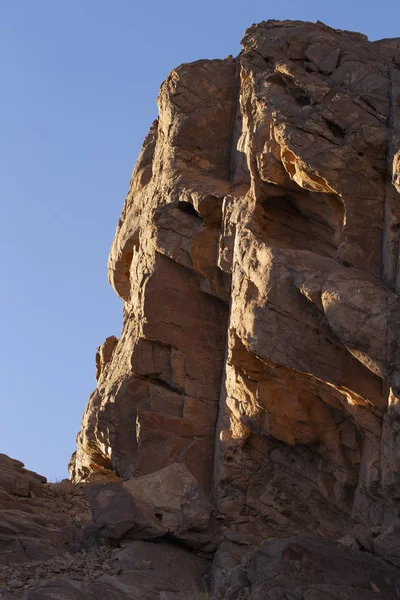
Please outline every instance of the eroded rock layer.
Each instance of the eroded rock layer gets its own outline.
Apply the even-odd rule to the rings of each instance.
[[[176,463],[182,464],[213,502],[214,516],[201,531],[202,542],[186,540],[192,547],[218,551],[214,563],[214,588],[221,598],[285,598],[262,593],[256,566],[279,555],[282,578],[295,554],[313,556],[319,553],[316,535],[347,542],[400,567],[400,372],[399,234],[400,228],[400,42],[396,39],[369,42],[365,36],[312,23],[267,21],[251,27],[244,36],[242,53],[235,59],[203,60],[177,67],[160,87],[158,120],[152,125],[135,168],[110,255],[108,278],[125,305],[121,339],[108,338],[97,354],[97,388],[89,400],[70,467],[74,482],[86,482],[115,473],[124,481],[153,475]],[[380,584],[372,581],[356,596],[357,582],[340,584],[316,578],[311,585],[337,584],[339,597],[372,597]],[[304,598],[319,598],[318,592],[304,590]],[[250,563],[236,574],[246,555]],[[265,540],[283,538],[279,547]]]

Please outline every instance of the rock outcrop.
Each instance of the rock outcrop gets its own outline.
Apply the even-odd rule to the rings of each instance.
[[[89,400],[70,466],[72,482],[87,485],[97,534],[134,550],[132,544],[160,543],[204,563],[191,566],[197,586],[211,559],[211,590],[216,599],[396,598],[400,593],[400,277],[399,251],[400,219],[400,39],[371,42],[361,34],[332,29],[321,23],[267,21],[251,27],[244,36],[242,53],[235,59],[199,61],[176,68],[159,89],[159,114],[143,144],[110,253],[109,280],[124,304],[124,323],[120,338],[109,337],[97,352],[97,387]],[[159,600],[174,598],[165,586]]]
[[[210,570],[209,560],[185,550],[164,537],[153,543],[130,537],[124,537],[125,530],[115,531],[124,512],[124,504],[119,497],[106,517],[110,522],[114,518],[114,531],[104,531],[98,521],[98,484],[86,486],[74,485],[68,480],[53,484],[37,474],[24,469],[23,464],[0,454],[0,599],[5,600],[105,600],[171,600],[176,597],[184,600],[191,591],[195,594],[204,587],[204,578]],[[205,498],[193,512],[189,525],[204,523]],[[191,475],[183,474],[187,493],[196,488]],[[118,477],[105,484],[105,493],[118,486]],[[170,497],[170,513],[167,522],[176,524],[173,518],[172,501]],[[180,531],[184,530],[184,524],[180,524]],[[149,519],[145,526],[150,527]]]

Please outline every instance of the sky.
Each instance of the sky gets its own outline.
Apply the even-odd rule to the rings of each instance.
[[[157,115],[156,99],[159,86],[174,66],[202,58],[220,58],[240,52],[240,40],[245,29],[255,22],[270,19],[320,20],[333,27],[362,32],[372,40],[399,36],[400,8],[399,0],[269,1],[249,0],[146,0],[0,0],[0,209],[0,257],[1,279],[0,310],[0,452],[23,461],[27,467],[55,481],[67,476],[67,466],[89,393],[95,388],[94,361],[97,347],[110,335],[120,335],[122,304],[107,282],[107,257],[128,187],[131,172],[149,126]]]

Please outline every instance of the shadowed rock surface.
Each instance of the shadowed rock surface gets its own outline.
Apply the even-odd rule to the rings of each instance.
[[[174,599],[186,588],[176,581],[182,576],[201,590],[206,573],[215,599],[290,600],[400,598],[400,360],[399,245],[400,219],[400,39],[370,42],[361,34],[332,29],[321,23],[266,21],[247,29],[238,58],[199,61],[176,68],[159,89],[159,114],[143,144],[110,253],[108,278],[125,305],[121,338],[109,337],[96,353],[97,387],[89,399],[70,466],[72,481],[86,489],[94,519],[82,533],[83,565],[94,553],[96,565],[107,564],[111,574],[101,575],[103,597]],[[98,597],[94,579],[74,580],[66,576],[49,579],[28,591],[6,591],[25,600]],[[154,552],[154,588],[147,588],[148,578],[135,564],[149,553]],[[175,572],[160,564],[174,555]],[[128,566],[126,576],[115,567],[120,559]],[[75,560],[72,548],[65,548],[68,560]]]

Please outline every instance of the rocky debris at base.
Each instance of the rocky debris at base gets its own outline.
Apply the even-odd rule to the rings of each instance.
[[[110,558],[112,549],[99,547],[94,555],[83,551],[72,554],[68,553],[58,557],[44,561],[31,561],[24,563],[0,567],[0,594],[6,595],[21,594],[34,589],[44,581],[54,578],[67,576],[67,578],[77,581],[87,582],[92,581],[104,572],[112,572],[112,568]]]
[[[138,541],[124,541],[122,547],[96,547],[96,552],[83,552],[73,555],[68,555],[44,562],[34,562],[14,568],[4,567],[0,568],[0,599],[5,600],[100,600],[158,599],[162,593],[172,594],[176,597],[195,586],[200,591],[206,584],[205,576],[209,568],[209,562],[167,542],[153,543]]]
[[[142,496],[126,492],[130,483],[106,482],[102,484],[74,485],[67,480],[54,484],[46,484],[46,479],[25,470],[22,463],[14,461],[3,455],[0,467],[0,494],[5,494],[0,505],[0,600],[84,600],[147,599],[158,598],[161,593],[177,596],[194,587],[197,591],[205,588],[211,561],[172,543],[164,535],[171,529],[184,534],[186,526],[194,527],[206,529],[210,519],[211,505],[187,468],[174,465],[167,469],[164,477],[151,478],[142,489]],[[145,489],[149,495],[148,507],[153,500],[152,509],[161,510],[170,528],[162,531],[162,538],[153,542],[142,541],[139,534],[137,541],[124,537],[118,519],[125,509],[120,494],[111,494],[115,503],[100,515],[98,511],[101,489],[106,495],[116,486],[127,493],[131,500],[136,496],[138,502],[142,501]],[[5,492],[4,487],[10,489],[10,482],[22,477],[39,481],[41,485],[22,497]],[[185,505],[185,501],[199,499],[198,508]],[[165,502],[159,503],[164,484],[166,493]],[[132,511],[128,516],[134,526],[136,512]],[[139,479],[132,487],[137,491],[142,483]],[[149,524],[144,523],[149,529],[154,515],[149,515]],[[92,500],[93,515],[88,501],[86,495]],[[172,485],[176,485],[176,495],[172,496]],[[104,519],[108,522],[110,528],[104,529]],[[1,466],[7,465],[2,473]],[[179,511],[182,502],[181,517]]]

